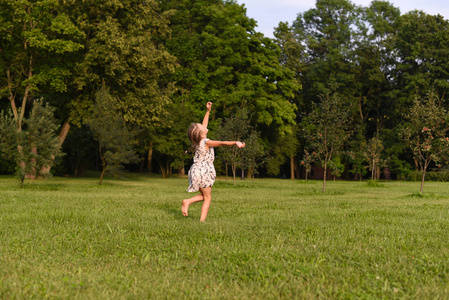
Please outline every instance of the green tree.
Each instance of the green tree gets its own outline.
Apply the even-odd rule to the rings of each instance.
[[[68,90],[68,82],[73,72],[68,63],[75,54],[83,48],[81,41],[83,34],[73,23],[64,11],[62,2],[57,0],[39,1],[19,1],[1,0],[0,5],[0,74],[0,99],[8,98],[17,131],[21,131],[33,98],[36,98],[45,94],[46,102],[50,101],[49,93],[59,93],[59,97],[53,97],[57,99],[63,99],[60,95]],[[58,142],[62,143],[69,126],[65,121]],[[41,172],[49,172],[48,166]]]
[[[351,119],[350,109],[344,103],[336,92],[329,93],[321,95],[321,101],[307,117],[305,120],[305,133],[310,147],[313,151],[314,158],[319,162],[324,169],[323,180],[323,192],[326,192],[326,185],[327,169],[333,157],[340,152],[350,136],[349,127]]]
[[[247,137],[251,135],[251,126],[248,119],[248,112],[245,110],[240,110],[229,118],[225,118],[218,127],[215,134],[217,140],[232,141],[245,141]],[[236,173],[238,166],[242,167],[242,172],[244,172],[243,166],[242,164],[244,152],[239,150],[237,147],[220,147],[218,149],[220,157],[219,158],[225,166],[226,177],[227,179],[227,171],[229,166],[231,167],[234,183],[236,183]]]
[[[262,164],[266,153],[260,138],[260,133],[255,131],[251,131],[247,136],[244,141],[246,146],[242,149],[243,151],[243,168],[246,168],[248,170],[247,177],[253,178],[253,181],[255,176],[258,172],[257,167]]]
[[[189,0],[165,0],[161,5],[165,11],[176,10],[171,19],[172,38],[166,41],[166,45],[170,52],[177,57],[179,66],[173,78],[178,83],[174,101],[191,106],[199,116],[203,109],[201,103],[213,100],[215,109],[211,119],[228,118],[238,108],[247,109],[252,112],[251,124],[260,131],[264,139],[272,132],[281,133],[290,131],[295,122],[295,105],[291,102],[300,86],[294,77],[294,73],[279,62],[280,48],[270,39],[255,31],[256,21],[246,16],[246,9],[234,1],[208,0],[193,1]]]
[[[186,157],[185,151],[189,148],[189,141],[186,133],[191,121],[191,117],[193,113],[189,108],[182,104],[171,104],[168,110],[169,118],[160,126],[158,128],[154,137],[154,148],[157,152],[160,169],[164,178],[168,178],[172,172],[173,168],[180,170],[183,174]]]
[[[305,170],[305,179],[307,182],[308,178],[308,175],[311,171],[313,161],[314,163],[314,159],[313,155],[311,155],[307,149],[304,149],[304,153],[303,158],[301,162],[301,166],[303,166]]]
[[[345,169],[345,167],[341,160],[341,157],[339,156],[334,156],[329,162],[329,167],[331,171],[331,173],[334,177],[334,181],[336,177],[340,178]]]
[[[102,164],[102,171],[99,183],[101,184],[105,173],[108,172],[116,176],[123,168],[124,164],[128,164],[139,160],[133,148],[137,143],[137,132],[130,127],[125,120],[124,116],[117,107],[117,99],[109,93],[108,89],[104,86],[97,92],[95,105],[91,109],[91,115],[87,122],[95,137],[99,143],[99,154]]]
[[[74,95],[70,107],[70,119],[74,124],[79,125],[85,123],[89,116],[89,108],[94,105],[98,88],[104,85],[110,88],[109,92],[116,100],[116,109],[120,111],[126,121],[145,130],[147,134],[140,147],[145,147],[148,152],[153,151],[153,137],[159,124],[163,124],[168,116],[166,111],[172,101],[170,97],[174,91],[174,84],[168,76],[175,71],[176,58],[166,50],[164,42],[170,39],[169,18],[172,11],[163,11],[160,7],[160,1],[151,0],[147,1],[129,0],[115,1],[83,1],[67,0],[67,9],[70,13],[74,23],[78,26],[85,36],[83,41],[84,49],[75,67],[75,77],[74,84],[77,91]]]
[[[58,126],[54,114],[54,109],[47,104],[43,105],[43,100],[35,100],[31,111],[29,117],[23,119],[22,130],[18,131],[16,121],[12,113],[8,116],[3,112],[1,113],[0,128],[0,149],[4,156],[15,161],[16,167],[16,175],[19,179],[22,186],[26,177],[35,178],[38,176],[43,177],[47,177],[51,175],[50,173],[41,172],[45,166],[53,165],[54,159],[62,155],[57,135]]]
[[[403,136],[409,143],[415,159],[418,161],[422,175],[420,193],[423,193],[423,188],[426,172],[429,165],[432,161],[438,163],[449,146],[449,138],[446,136],[449,130],[448,123],[449,120],[447,112],[438,96],[432,91],[425,97],[421,97],[416,95],[412,105],[406,117],[407,122],[404,127]]]
[[[402,92],[400,95],[404,100],[408,105],[418,88],[422,96],[432,89],[442,98],[449,93],[449,74],[447,71],[449,67],[449,21],[440,15],[429,15],[419,11],[414,11],[401,16],[401,26],[395,41],[395,46],[397,53],[396,58],[398,62],[396,70],[397,82]],[[408,106],[404,106],[404,112],[407,110]]]
[[[347,0],[317,0],[316,7],[298,15],[297,19],[293,22],[293,31],[297,38],[298,42],[305,45],[305,64],[300,73],[303,87],[302,100],[305,109],[309,112],[311,108],[310,102],[319,102],[319,95],[326,92],[328,86],[338,84],[338,91],[348,101],[355,97],[357,85],[356,82],[356,63],[354,50],[358,34],[357,31],[359,27],[360,12],[354,4]]]
[[[382,142],[379,138],[375,137],[370,140],[366,146],[365,155],[366,159],[368,162],[368,168],[371,172],[371,180],[379,179],[380,175],[380,169],[386,165],[386,161],[382,159],[382,154],[384,147]]]

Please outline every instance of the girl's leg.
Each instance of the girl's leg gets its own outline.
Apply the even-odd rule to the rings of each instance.
[[[208,188],[200,188],[200,191],[203,197],[204,202],[203,203],[200,220],[200,222],[204,222],[207,216],[211,202],[211,187],[206,187]]]
[[[198,194],[188,199],[184,199],[182,202],[182,213],[184,216],[188,216],[188,209],[190,204],[196,202],[203,201],[203,196],[202,194]]]

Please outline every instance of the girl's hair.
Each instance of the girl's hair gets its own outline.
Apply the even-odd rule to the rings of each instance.
[[[198,146],[201,141],[201,131],[199,126],[197,125],[200,123],[191,123],[191,124],[188,130],[188,136],[192,144],[192,145],[188,151],[185,152],[188,152],[193,151]]]

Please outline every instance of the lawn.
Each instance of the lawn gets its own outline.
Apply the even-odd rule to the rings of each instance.
[[[385,182],[371,187],[367,182],[328,181],[326,194],[321,193],[322,182],[266,179],[238,181],[236,187],[220,178],[213,189],[211,210],[205,223],[199,223],[201,203],[192,204],[188,217],[181,216],[181,199],[192,195],[184,192],[188,185],[187,178],[165,178],[129,175],[128,179],[106,181],[100,186],[97,179],[54,178],[46,181],[27,181],[21,189],[16,179],[0,176],[0,299],[60,298],[81,299],[313,299],[370,298],[449,299],[449,183],[426,183],[424,196],[419,195],[419,182]]]

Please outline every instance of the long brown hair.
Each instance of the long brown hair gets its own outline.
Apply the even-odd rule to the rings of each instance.
[[[187,152],[194,151],[201,141],[201,130],[199,126],[198,127],[199,123],[191,123],[191,124],[188,130],[188,137],[190,140],[192,144],[192,145]]]

